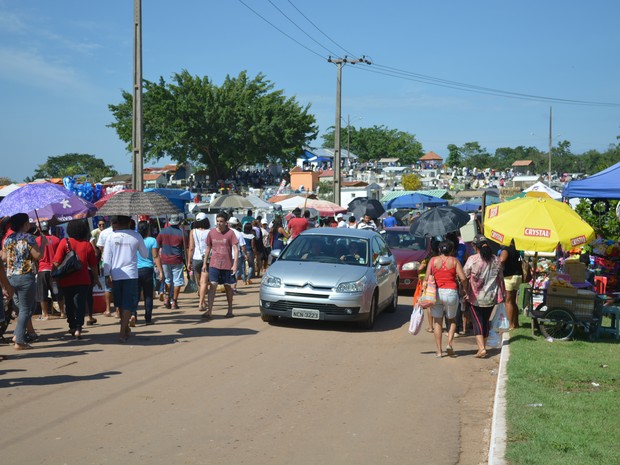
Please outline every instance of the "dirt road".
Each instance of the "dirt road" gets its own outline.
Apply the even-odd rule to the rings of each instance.
[[[374,331],[366,332],[352,326],[301,321],[266,324],[258,317],[258,285],[240,286],[242,294],[235,296],[235,318],[225,319],[224,295],[218,294],[212,322],[200,319],[194,296],[183,295],[180,311],[168,311],[156,301],[156,325],[138,325],[128,345],[117,343],[117,320],[98,315],[99,324],[88,328],[81,342],[64,336],[66,323],[58,319],[34,323],[42,337],[33,351],[15,352],[10,345],[0,346],[0,354],[8,358],[0,364],[0,411],[4,426],[0,441],[0,462],[7,464],[310,464],[457,464],[472,465],[485,463],[498,356],[483,360],[474,358],[475,345],[472,337],[456,339],[457,358],[435,359],[433,337],[426,332],[414,337],[406,333],[412,297],[401,296],[397,313],[380,315]]]

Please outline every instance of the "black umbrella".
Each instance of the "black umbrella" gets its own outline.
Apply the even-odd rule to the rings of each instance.
[[[442,236],[448,233],[459,229],[470,221],[470,215],[460,209],[450,206],[440,206],[427,211],[423,213],[414,221],[410,227],[411,234],[416,237],[427,237]]]
[[[348,204],[348,209],[356,218],[360,218],[367,214],[372,218],[375,219],[379,218],[385,211],[385,209],[379,201],[375,199],[369,199],[365,198],[359,200],[355,199]]]

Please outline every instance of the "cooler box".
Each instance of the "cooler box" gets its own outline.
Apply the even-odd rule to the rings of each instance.
[[[103,277],[99,278],[101,288],[95,286],[93,289],[93,313],[104,313],[106,309],[104,287],[105,289],[105,281]]]

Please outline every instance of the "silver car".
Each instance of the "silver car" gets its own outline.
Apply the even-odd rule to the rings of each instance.
[[[269,322],[281,317],[316,320],[343,321],[357,321],[366,329],[373,328],[376,316],[383,310],[393,313],[397,305],[399,276],[396,261],[383,238],[375,231],[341,228],[316,228],[305,231],[287,245],[280,254],[272,252],[275,260],[262,278],[260,289],[260,309],[262,320]]]

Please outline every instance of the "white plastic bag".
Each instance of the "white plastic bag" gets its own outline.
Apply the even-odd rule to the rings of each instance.
[[[486,346],[490,348],[501,348],[502,344],[502,335],[494,330],[490,330],[488,338],[486,342]]]
[[[415,304],[413,308],[410,320],[409,329],[409,333],[413,335],[417,335],[421,329],[424,317],[424,310],[419,304]]]
[[[491,329],[497,332],[504,332],[509,330],[510,324],[507,315],[504,303],[497,304],[493,318],[491,322]]]

